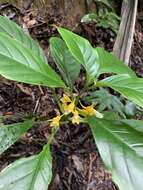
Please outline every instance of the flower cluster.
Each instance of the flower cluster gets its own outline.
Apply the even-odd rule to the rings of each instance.
[[[90,116],[94,115],[99,118],[103,118],[103,114],[102,114],[95,109],[94,108],[94,104],[93,104],[89,106],[83,106],[82,104],[82,109],[80,109],[76,106],[75,101],[76,101],[74,97],[73,101],[68,95],[64,94],[63,93],[63,97],[60,100],[62,104],[62,109],[63,107],[64,114],[62,115],[57,115],[56,117],[52,118],[51,126],[57,126],[57,128],[60,124],[60,121],[63,115],[64,115],[72,114],[71,120],[73,124],[79,124],[81,120],[81,116]]]

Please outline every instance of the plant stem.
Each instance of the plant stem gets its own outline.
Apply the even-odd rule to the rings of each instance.
[[[52,134],[50,136],[48,140],[48,143],[46,144],[50,145],[52,142],[57,131],[58,131],[59,127],[56,126],[52,128]]]
[[[61,112],[64,113],[64,111],[58,97],[55,91],[55,89],[51,89],[53,96],[56,101]]]

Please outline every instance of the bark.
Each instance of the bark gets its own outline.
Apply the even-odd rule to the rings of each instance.
[[[136,17],[137,13],[137,8],[138,0],[130,0],[126,3],[127,2],[123,2],[122,7],[122,17],[120,26],[116,41],[114,46],[113,51],[118,57],[128,65],[129,63],[130,56],[131,52],[132,43],[133,41],[133,37],[135,26]]]
[[[19,8],[28,8],[28,6],[32,4],[32,7],[37,8],[41,13],[45,15],[45,14],[49,13],[56,16],[56,15],[60,15],[65,17],[69,26],[73,27],[74,26],[79,22],[83,15],[84,16],[86,14],[91,3],[89,3],[88,5],[87,0],[25,0],[10,0],[10,2],[14,4]]]
[[[139,3],[139,7],[138,5],[139,9],[139,12],[142,12],[143,14],[143,0],[140,0]]]
[[[139,5],[138,8],[139,6],[138,11],[138,18],[139,20],[143,20],[143,0],[141,0],[139,1]]]

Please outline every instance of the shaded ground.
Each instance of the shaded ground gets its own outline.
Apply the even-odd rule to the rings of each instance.
[[[60,128],[53,143],[52,149],[53,161],[53,180],[49,189],[54,190],[117,190],[114,184],[111,180],[110,174],[104,170],[103,165],[95,145],[90,131],[88,126],[82,125],[76,127],[74,126],[65,125]],[[1,78],[0,87],[0,115],[16,115],[18,112],[24,115],[31,114],[38,114],[36,115],[51,117],[53,114],[56,106],[48,89],[44,88],[34,87],[29,85],[19,84],[2,79]],[[37,11],[20,10],[9,4],[0,4],[0,12],[2,15],[6,15],[21,25],[24,29],[29,31],[34,38],[38,40],[44,49],[47,56],[48,56],[48,41],[49,37],[57,35],[56,28],[51,24],[66,26],[66,21],[62,16],[54,17],[51,15],[46,16],[46,18],[41,17]],[[46,142],[49,135],[49,125],[39,125],[34,127],[27,133],[22,136],[20,140],[7,150],[4,154],[0,156],[0,169],[2,169],[13,161],[19,158],[32,155],[38,153]],[[74,30],[79,33],[88,38],[92,44],[101,46],[111,51],[115,40],[115,34],[110,31],[99,28],[92,24],[86,24],[80,25],[74,28]],[[142,66],[143,60],[143,54],[142,50],[143,46],[143,32],[140,24],[137,21],[134,44],[132,52],[131,64],[133,69],[137,72],[139,76],[143,76],[143,70]],[[52,63],[51,59],[48,63]],[[12,122],[10,120],[6,122]]]

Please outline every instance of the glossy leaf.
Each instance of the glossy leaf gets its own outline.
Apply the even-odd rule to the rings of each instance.
[[[116,114],[115,112],[111,111],[105,111],[104,113],[103,111],[104,117],[104,119],[107,120],[112,120],[118,123],[119,125],[119,123],[121,124],[125,124],[134,129],[137,131],[142,132],[143,134],[143,122],[142,120],[130,119],[123,119]]]
[[[43,52],[43,51],[40,47],[37,42],[33,40],[30,36],[23,31],[22,28],[20,28],[17,24],[6,17],[2,16],[0,16],[0,32],[2,32],[19,41],[26,47],[32,50],[32,51],[35,55],[40,57],[43,62],[47,62],[47,59]]]
[[[125,124],[140,132],[143,132],[143,122],[142,120],[130,119],[123,119],[120,117],[119,116],[116,112],[110,111],[105,111],[104,113],[103,111],[104,117],[104,119],[107,120],[112,120],[118,123]]]
[[[106,120],[102,119],[98,119],[94,117],[92,117],[88,119],[92,132],[94,138],[103,161],[108,170],[112,173],[112,175],[114,182],[118,185],[120,190],[128,190],[126,189],[132,190],[143,189],[143,154],[143,134],[135,130],[129,126],[128,125],[119,123],[115,121]]]
[[[13,144],[20,138],[22,134],[26,132],[26,131],[32,127],[32,122],[31,120],[27,120],[27,121],[19,123],[8,125],[6,125],[0,126],[0,154],[1,154]]]
[[[63,79],[64,79],[68,86],[72,87],[72,85],[77,78],[79,74],[80,70],[80,64],[72,55],[68,49],[64,41],[59,38],[56,37],[52,37],[50,40],[50,46],[51,52],[56,64],[60,71],[62,75]]]
[[[87,40],[82,37],[78,36],[78,35],[71,32],[63,28],[58,28],[58,30],[63,39],[66,43],[73,56],[83,65],[87,73],[87,78],[88,83],[92,82],[95,78],[98,72],[99,67],[99,63],[96,61],[97,57],[97,53],[93,47],[90,44]]]
[[[42,60],[37,56],[33,54],[32,50],[26,48],[23,44],[16,40],[2,33],[0,33],[0,74],[4,76],[6,78],[11,80],[15,80],[21,82],[22,82],[39,85],[43,85],[51,87],[62,87],[65,85],[64,84],[60,78],[50,66],[46,63],[42,62]]]
[[[143,132],[143,121],[142,120],[128,119],[124,119],[120,121],[128,125],[136,130],[140,132]]]
[[[102,112],[104,116],[104,119],[111,120],[117,120],[122,119],[120,115],[117,113],[113,111],[106,111]]]
[[[143,79],[141,78],[133,78],[128,75],[122,74],[124,75],[118,75],[112,76],[102,80],[97,83],[97,86],[101,86],[110,87],[116,91],[117,91],[123,95],[123,96],[132,101],[138,105],[142,107],[143,107]]]
[[[43,150],[39,155],[33,156],[27,158],[21,159],[11,164],[5,169],[0,173],[0,190],[47,190],[47,189],[52,177],[52,160],[50,152],[50,149],[48,145],[46,145]]]
[[[102,48],[99,47],[94,49],[97,51],[98,58],[97,59],[97,63],[98,61],[100,65],[99,74],[106,73],[124,74],[129,74],[131,76],[136,77],[135,73],[126,65],[120,60],[112,53],[110,53],[106,51]]]

